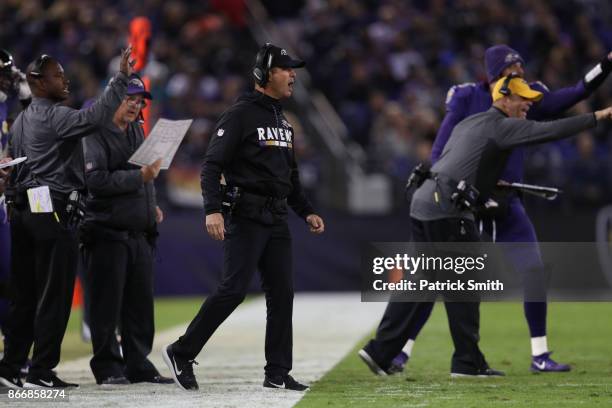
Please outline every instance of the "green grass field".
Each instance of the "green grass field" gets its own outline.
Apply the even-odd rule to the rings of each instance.
[[[573,365],[573,372],[556,374],[532,374],[528,371],[530,350],[527,328],[523,316],[522,305],[518,303],[486,303],[481,306],[481,346],[491,366],[505,371],[508,377],[493,379],[449,379],[449,369],[452,346],[443,305],[437,304],[430,320],[417,341],[406,372],[401,375],[383,378],[374,376],[355,354],[368,338],[357,339],[353,350],[321,379],[313,384],[312,388],[298,404],[297,408],[322,407],[366,407],[370,408],[419,407],[612,407],[612,304],[598,303],[557,303],[549,305],[549,345],[557,352],[553,357]],[[158,332],[189,321],[200,307],[203,298],[163,298],[155,300],[156,328]],[[91,344],[83,342],[80,337],[80,309],[72,313],[63,345],[62,362],[91,354]]]
[[[296,407],[298,408],[319,407],[384,407],[502,407],[612,407],[612,305],[601,303],[557,303],[549,305],[549,346],[558,352],[552,357],[572,364],[574,368],[570,373],[547,374],[533,374],[528,371],[530,350],[527,327],[523,316],[522,305],[517,303],[489,303],[481,305],[481,346],[491,366],[506,372],[507,377],[496,379],[449,379],[449,372],[452,346],[443,304],[437,304],[430,320],[415,344],[413,356],[404,374],[391,377],[378,377],[373,375],[355,354],[368,339],[362,339],[349,354],[330,372],[317,382]]]

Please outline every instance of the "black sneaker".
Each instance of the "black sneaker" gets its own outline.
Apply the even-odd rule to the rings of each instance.
[[[270,388],[274,388],[291,390],[298,391],[305,391],[309,389],[309,386],[300,383],[295,380],[291,375],[279,376],[268,376],[266,375],[263,383],[263,387]]]
[[[472,370],[457,370],[450,373],[451,378],[473,377],[480,378],[489,378],[505,376],[504,372],[490,368],[484,368],[486,369]]]
[[[358,353],[359,356],[362,360],[374,374],[381,376],[386,376],[392,374],[387,371],[380,367],[380,366],[370,355],[365,349],[361,349]]]
[[[78,384],[68,383],[62,380],[56,376],[52,371],[48,373],[42,374],[29,373],[27,377],[23,387],[32,389],[49,388],[67,388],[71,387],[78,388],[79,386]]]
[[[193,372],[193,365],[198,363],[194,360],[188,360],[173,353],[172,349],[172,345],[167,345],[162,350],[162,356],[164,361],[170,370],[174,382],[183,390],[198,390],[199,387]]]
[[[132,383],[124,376],[111,376],[102,380],[99,384],[99,385],[103,386],[124,385],[128,385]]]
[[[12,372],[8,366],[0,365],[0,385],[10,388],[15,389],[19,389],[23,387],[23,385],[20,379],[19,373]]]
[[[130,379],[131,383],[143,383],[141,382],[160,384],[173,384],[175,379],[167,377],[158,374],[154,376],[135,379]]]

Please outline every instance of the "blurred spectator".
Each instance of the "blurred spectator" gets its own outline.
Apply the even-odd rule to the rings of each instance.
[[[313,86],[325,93],[347,126],[351,138],[367,150],[371,170],[386,172],[399,180],[404,178],[406,170],[417,158],[415,144],[426,143],[435,133],[444,113],[444,98],[449,87],[456,83],[484,81],[483,50],[494,44],[505,43],[518,50],[528,63],[527,71],[553,89],[573,84],[583,74],[581,70],[592,65],[612,49],[612,7],[607,0],[534,1],[526,0],[503,1],[387,0],[294,0],[281,2],[262,0],[287,45],[299,51],[307,63]],[[152,117],[191,118],[202,120],[188,135],[175,162],[179,166],[193,166],[206,146],[208,134],[201,125],[214,120],[250,83],[243,79],[252,67],[252,53],[257,47],[247,27],[245,2],[241,0],[221,1],[145,0],[136,3],[125,0],[100,1],[88,0],[3,0],[0,4],[0,46],[11,49],[17,61],[30,61],[44,51],[62,60],[75,91],[68,103],[77,106],[100,91],[108,71],[116,69],[116,63],[106,64],[126,42],[129,19],[141,15],[149,17],[154,25],[150,61],[146,70],[156,102],[152,110]],[[557,185],[570,178],[566,156],[570,143],[542,145],[528,155],[525,180]],[[586,111],[612,103],[612,88],[604,86],[584,105]],[[610,156],[610,129],[604,128],[593,135],[597,146]]]
[[[417,161],[434,135],[444,114],[444,96],[451,85],[460,83],[482,81],[485,77],[482,63],[484,49],[497,43],[506,43],[518,50],[529,64],[527,71],[540,78],[551,89],[572,85],[584,72],[579,70],[593,65],[612,49],[612,32],[606,23],[612,16],[612,7],[604,0],[547,1],[533,2],[528,0],[504,1],[404,1],[398,0],[370,1],[338,0],[325,2],[312,0],[305,1],[300,13],[275,14],[276,8],[269,7],[270,14],[301,35],[294,45],[296,49],[306,50],[305,59],[318,61],[315,67],[309,67],[315,85],[329,97],[345,122],[352,138],[367,149],[371,170],[383,171],[402,183],[411,165]],[[562,186],[573,178],[573,171],[590,186],[580,193],[588,196],[587,201],[601,203],[610,198],[610,177],[600,177],[595,184],[595,172],[607,172],[589,147],[589,140],[585,135],[580,140],[573,160],[566,160],[570,142],[543,145],[529,153],[526,163],[527,181]],[[582,108],[588,112],[605,106],[611,101],[609,87],[602,87]],[[594,142],[603,156],[610,157],[610,131],[599,129]]]
[[[608,154],[597,147],[593,135],[587,132],[583,132],[575,140],[576,157],[570,163],[567,169],[569,173],[568,177],[569,183],[568,192],[575,205],[586,207],[595,207],[600,206],[608,202],[610,198],[610,191],[609,169],[608,162],[609,158]]]

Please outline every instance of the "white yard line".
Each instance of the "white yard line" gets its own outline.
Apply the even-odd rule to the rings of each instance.
[[[89,367],[89,357],[60,364],[57,370],[60,377],[81,384],[81,389],[70,392],[70,405],[85,407],[103,406],[108,407],[171,407],[175,408],[196,407],[249,407],[260,408],[292,407],[302,398],[302,393],[283,390],[271,390],[262,388],[264,359],[265,303],[264,298],[258,298],[239,307],[218,330],[197,359],[199,363],[194,370],[200,386],[200,392],[184,392],[174,385],[159,386],[140,384],[102,388],[96,385]],[[385,307],[385,303],[361,303],[359,293],[328,294],[297,294],[294,303],[294,367],[292,373],[297,380],[309,383],[318,380],[346,355],[363,336],[377,324]],[[164,376],[170,374],[161,359],[160,350],[162,346],[175,340],[184,332],[186,324],[157,334],[150,358]],[[60,407],[68,406],[63,402]]]

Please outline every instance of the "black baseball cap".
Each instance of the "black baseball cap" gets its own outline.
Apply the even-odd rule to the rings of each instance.
[[[301,68],[305,66],[305,62],[301,60],[292,58],[287,52],[286,50],[273,45],[270,45],[269,53],[272,57],[272,61],[270,67],[291,68]]]

